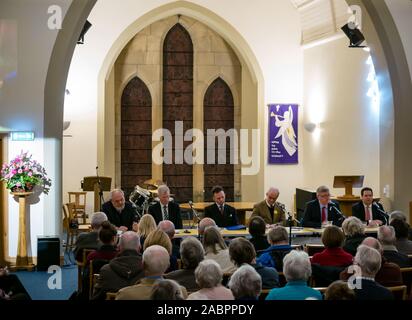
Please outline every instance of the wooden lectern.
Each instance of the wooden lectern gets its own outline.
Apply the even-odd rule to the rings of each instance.
[[[96,212],[101,211],[101,207],[100,198],[99,192],[108,191],[112,190],[111,189],[111,177],[98,176],[89,176],[84,178],[82,183],[82,187],[83,191],[93,191],[94,193],[94,212]],[[99,183],[100,181],[100,185],[99,187]]]
[[[353,187],[361,188],[363,185],[364,176],[335,176],[334,178],[334,182],[333,187],[336,188],[345,188],[345,194],[342,196],[337,198],[340,199],[359,199],[359,197],[355,197],[353,194]]]

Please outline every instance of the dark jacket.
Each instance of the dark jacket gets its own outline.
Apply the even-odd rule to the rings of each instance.
[[[354,256],[356,255],[356,252],[358,247],[363,241],[366,237],[366,235],[362,234],[357,234],[355,235],[346,237],[344,242],[343,249],[347,252]]]
[[[96,283],[92,300],[104,300],[105,298],[106,292],[116,292],[121,288],[133,285],[141,278],[144,276],[142,261],[141,255],[134,250],[125,250],[107,264],[100,269],[100,273]]]
[[[223,216],[221,213],[216,203],[213,204],[205,208],[204,215],[206,217],[212,218],[216,223],[217,226],[221,227],[225,227],[234,226],[239,224],[235,208],[234,208],[229,205],[225,203],[223,209]]]
[[[362,279],[361,282],[361,289],[354,289],[356,297],[356,300],[394,300],[394,296],[393,295],[389,290],[378,283],[374,281],[370,280]]]
[[[111,223],[117,227],[123,226],[127,227],[129,231],[132,230],[133,222],[138,222],[138,216],[136,211],[130,202],[125,202],[125,208],[119,213],[114,207],[110,200],[109,202],[104,203],[102,207],[102,211],[106,214],[108,219]]]
[[[185,287],[188,292],[192,292],[196,291],[200,289],[195,279],[195,272],[194,274],[195,269],[181,269],[169,273],[165,275],[165,278],[168,279],[174,280],[180,284],[181,286]]]
[[[168,210],[169,220],[173,222],[176,229],[182,229],[182,222],[180,206],[177,203],[173,202],[169,202],[168,205]],[[150,206],[148,210],[148,213],[152,215],[154,218],[157,224],[161,221],[163,221],[163,216],[161,204],[162,203],[158,202],[155,204]]]
[[[279,287],[279,275],[275,268],[265,267],[258,263],[254,264],[251,264],[251,265],[261,277],[262,279],[262,289],[269,289],[277,287]]]
[[[262,251],[270,247],[270,245],[267,240],[267,237],[264,235],[260,236],[252,237],[250,240],[250,241],[253,245],[255,248],[255,250],[259,256],[263,252]],[[259,251],[261,252],[258,252]]]
[[[387,224],[388,218],[387,214],[384,214],[384,210],[382,205],[379,203],[375,202],[371,205],[372,211],[372,220],[379,220],[383,222],[385,224]],[[365,221],[365,208],[362,201],[359,201],[359,202],[352,206],[352,216],[358,217],[361,221]]]
[[[97,250],[101,247],[102,243],[100,241],[98,237],[98,232],[94,231],[90,232],[85,232],[78,235],[76,241],[74,251],[74,255],[77,261],[82,261],[83,257],[82,258],[83,250],[84,249],[88,249]]]
[[[410,267],[411,266],[411,262],[408,256],[397,251],[393,250],[385,250],[384,248],[383,255],[387,261],[397,264],[400,268]]]
[[[303,227],[316,228],[321,228],[321,213],[319,201],[316,199],[307,203],[304,212],[304,216],[302,224]],[[340,212],[340,208],[338,203],[333,201],[328,204],[328,221],[333,221],[333,225],[341,226],[345,216],[338,213],[338,209]]]

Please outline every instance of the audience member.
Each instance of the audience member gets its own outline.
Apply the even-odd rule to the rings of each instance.
[[[263,289],[270,289],[279,286],[279,277],[278,273],[275,268],[266,267],[256,262],[256,252],[251,242],[244,238],[239,237],[232,240],[229,246],[229,253],[230,257],[233,262],[238,268],[244,264],[248,264],[252,266],[261,277],[262,279],[262,285]]]
[[[173,280],[164,279],[158,281],[153,285],[150,297],[151,300],[184,300],[184,299],[181,286],[175,281]]]
[[[229,280],[228,286],[231,290],[236,300],[257,300],[262,290],[262,279],[260,275],[256,271],[253,267],[247,264],[244,264],[236,270]]]
[[[267,236],[267,239],[271,246],[263,252],[256,261],[264,266],[276,268],[280,273],[283,269],[283,258],[293,249],[289,244],[289,237],[287,231],[284,227],[280,226],[276,226],[270,229]]]
[[[138,226],[138,230],[137,232],[140,238],[141,249],[143,252],[143,248],[146,237],[153,231],[157,229],[156,223],[152,215],[148,214],[144,214],[141,218]]]
[[[383,255],[387,261],[392,262],[396,264],[402,268],[411,266],[410,261],[408,256],[402,253],[400,253],[396,247],[396,242],[395,229],[391,226],[381,226],[378,230],[378,239],[382,245],[383,249]]]
[[[87,257],[87,265],[92,260],[112,260],[118,253],[116,245],[117,243],[117,230],[109,221],[105,221],[101,224],[101,228],[99,232],[99,239],[102,244],[100,248],[90,253]]]
[[[283,266],[284,273],[287,283],[285,287],[272,289],[266,298],[266,300],[298,300],[313,299],[322,300],[322,296],[320,292],[309,287],[307,283],[308,280],[311,275],[311,264],[307,253],[303,251],[293,250],[284,257]]]
[[[225,273],[233,273],[236,269],[236,268],[230,259],[229,252],[228,248],[221,234],[219,229],[216,227],[207,227],[204,233],[203,240],[203,244],[205,252],[205,259],[211,259],[217,262],[220,266],[224,274]]]
[[[260,251],[267,249],[270,245],[267,240],[266,233],[266,224],[262,217],[258,216],[255,216],[249,220],[249,232],[251,236],[250,242],[253,244],[258,255]]]
[[[102,211],[107,215],[108,220],[120,230],[123,232],[128,231],[136,231],[137,229],[138,216],[136,211],[130,202],[127,202],[125,199],[124,192],[120,189],[115,189],[110,192],[110,200],[104,203],[102,207]]]
[[[159,221],[158,228],[166,233],[170,239],[172,243],[172,256],[174,256],[178,259],[180,259],[180,239],[175,239],[175,227],[172,221],[168,220]]]
[[[354,290],[350,288],[349,289],[348,283],[340,280],[338,280],[329,285],[325,293],[325,300],[355,300],[356,296]]]
[[[206,228],[212,226],[218,227],[217,226],[214,220],[210,218],[206,217],[199,222],[198,227],[198,234],[201,241],[203,236],[203,235]]]
[[[402,211],[396,210],[391,212],[389,220],[389,224],[394,220],[398,219],[403,221],[406,222],[407,222],[406,216]],[[412,241],[412,229],[410,226],[409,228],[408,235],[408,239]]]
[[[159,245],[163,247],[168,251],[170,258],[169,268],[165,272],[170,272],[176,270],[177,270],[178,266],[177,265],[177,259],[176,257],[172,255],[172,244],[169,237],[166,234],[166,233],[159,229],[156,229],[151,232],[147,237],[144,243],[143,251],[144,250],[149,247],[155,245]]]
[[[343,247],[344,250],[349,253],[353,256],[355,256],[357,248],[362,242],[366,238],[365,231],[365,227],[361,220],[356,217],[348,217],[342,224],[343,231],[345,235],[345,239]]]
[[[412,255],[412,241],[408,239],[409,227],[409,226],[405,221],[397,219],[393,220],[390,224],[394,229],[395,231],[396,241],[396,247],[399,252],[406,255]]]
[[[196,281],[200,290],[193,293],[188,296],[188,300],[234,300],[232,292],[228,289],[222,286],[223,273],[218,263],[213,260],[208,259],[201,261],[195,271],[195,275]]]

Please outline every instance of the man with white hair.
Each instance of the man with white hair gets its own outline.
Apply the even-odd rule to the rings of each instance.
[[[386,288],[376,282],[375,281],[375,277],[381,266],[381,254],[375,249],[364,245],[360,245],[357,250],[354,260],[355,264],[360,267],[360,274],[356,275],[355,281],[349,280],[349,285],[353,285],[355,286],[354,290],[356,295],[356,300],[393,300],[394,298],[391,292]]]
[[[110,200],[104,203],[102,207],[102,211],[106,213],[108,220],[119,230],[124,232],[134,230],[132,231],[137,231],[137,227],[138,217],[136,211],[130,202],[126,202],[125,198],[124,193],[121,189],[113,189],[110,194]]]
[[[285,287],[281,288],[275,288],[271,290],[265,300],[304,300],[309,299],[322,300],[322,296],[320,292],[308,286],[307,282],[312,272],[310,260],[306,252],[302,251],[293,250],[285,256],[283,262],[283,270],[287,283]]]
[[[257,300],[261,292],[262,288],[262,278],[253,267],[247,264],[244,264],[235,271],[231,277],[228,286],[231,290],[236,300]]]
[[[144,273],[145,277],[140,280],[138,284],[123,288],[116,294],[116,300],[149,300],[151,295],[152,288],[157,281],[163,279],[163,275],[168,268],[170,263],[170,257],[168,251],[164,247],[157,245],[153,245],[145,249],[142,256]],[[187,293],[184,291],[184,297],[187,297]]]
[[[281,224],[284,225],[286,220],[283,205],[277,202],[280,193],[277,188],[271,187],[266,193],[266,199],[254,205],[253,212],[251,218],[258,216],[262,217],[267,225]]]
[[[398,265],[400,268],[409,267],[411,266],[410,260],[408,256],[404,254],[400,253],[396,247],[396,238],[395,229],[391,226],[381,226],[378,230],[378,239],[383,247],[383,255],[385,259]]]
[[[170,200],[170,189],[165,185],[161,185],[158,189],[158,193],[159,201],[149,207],[148,212],[150,214],[153,216],[157,225],[161,221],[165,220],[169,220],[173,222],[176,229],[183,229],[182,224],[181,211],[180,206],[176,203]]]
[[[77,261],[82,261],[82,255],[83,249],[91,249],[95,250],[99,249],[102,243],[100,241],[98,236],[101,226],[103,222],[109,220],[104,212],[94,212],[91,217],[91,224],[92,232],[86,232],[79,234],[76,240],[74,251],[75,256]]]
[[[167,234],[172,243],[172,256],[177,257],[175,258],[180,259],[180,239],[176,239],[174,238],[175,234],[175,227],[172,221],[168,220],[159,221],[158,228]]]
[[[212,218],[206,217],[199,222],[198,227],[198,235],[201,237],[203,235],[206,228],[212,226],[216,227],[217,226],[215,222]]]

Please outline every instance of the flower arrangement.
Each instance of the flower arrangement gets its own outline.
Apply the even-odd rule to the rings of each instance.
[[[8,164],[3,164],[0,175],[0,181],[5,181],[7,190],[8,188],[13,192],[25,192],[32,191],[35,186],[42,186],[44,194],[48,194],[51,184],[51,180],[47,176],[45,169],[35,160],[32,159],[32,155],[28,155],[28,151],[24,153],[22,150],[21,154],[14,159]]]

